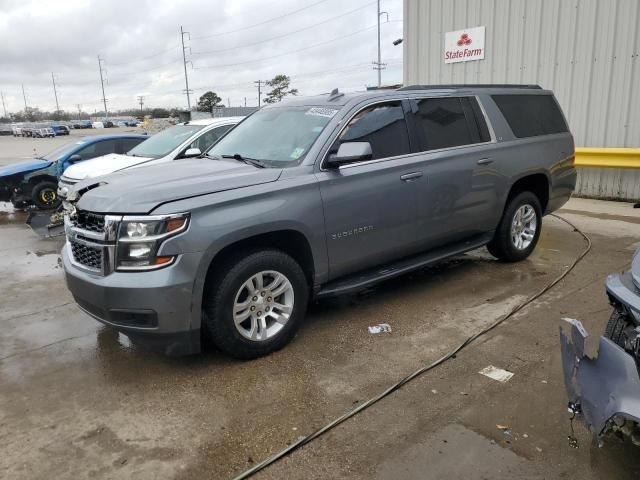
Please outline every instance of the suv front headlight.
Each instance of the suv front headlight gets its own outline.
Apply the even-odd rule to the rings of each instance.
[[[145,270],[152,270],[168,266],[175,261],[176,256],[159,256],[158,251],[164,241],[186,230],[189,219],[189,213],[152,216],[124,216],[120,224],[116,252],[116,270],[120,271]]]

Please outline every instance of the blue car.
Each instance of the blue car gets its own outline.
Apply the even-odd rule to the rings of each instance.
[[[123,134],[119,135],[105,135],[84,137],[74,142],[63,145],[46,154],[36,158],[0,167],[0,202],[11,201],[16,208],[23,208],[33,205],[42,210],[57,208],[60,203],[57,193],[57,187],[58,179],[67,167],[75,163],[113,153],[124,154],[150,137],[146,135],[136,134]]]
[[[71,133],[70,132],[69,128],[65,125],[52,125],[51,127],[54,132],[56,136],[64,135],[68,135]]]

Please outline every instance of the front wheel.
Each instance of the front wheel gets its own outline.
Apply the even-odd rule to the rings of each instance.
[[[32,193],[33,202],[38,209],[47,210],[57,208],[61,202],[57,194],[57,184],[51,181],[42,181],[34,186]]]
[[[534,250],[540,235],[542,223],[541,205],[537,196],[531,192],[525,191],[512,198],[509,202],[492,240],[487,246],[490,253],[501,261],[514,262],[526,259]]]
[[[301,267],[292,257],[280,251],[270,249],[257,251],[230,261],[208,284],[205,292],[203,321],[210,337],[216,347],[231,356],[241,359],[251,359],[266,355],[282,348],[292,339],[306,313],[309,291],[307,280]]]

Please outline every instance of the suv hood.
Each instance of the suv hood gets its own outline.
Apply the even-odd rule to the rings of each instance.
[[[131,167],[150,160],[152,158],[144,157],[136,157],[120,154],[110,154],[100,157],[79,162],[67,168],[64,173],[64,177],[77,181],[87,178],[91,178],[112,173],[125,168]]]
[[[47,160],[41,159],[33,159],[16,163],[0,168],[0,176],[8,176],[20,173],[26,173],[44,168],[50,166],[53,162]]]
[[[236,161],[218,160],[199,158],[153,165],[116,173],[93,180],[88,179],[78,183],[70,188],[68,198],[71,202],[76,195],[81,195],[78,205],[80,209],[102,213],[145,214],[150,212],[160,204],[187,198],[276,181],[282,173],[282,169],[274,168],[266,168],[262,169]]]

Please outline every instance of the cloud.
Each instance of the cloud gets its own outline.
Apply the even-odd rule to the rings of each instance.
[[[284,0],[268,2],[257,0],[196,1],[152,0],[68,1],[44,8],[41,1],[0,0],[0,86],[10,111],[23,109],[21,85],[25,86],[28,104],[46,110],[55,109],[50,73],[55,72],[61,108],[74,112],[78,103],[88,112],[101,109],[101,96],[97,56],[104,59],[107,82],[105,88],[110,110],[136,107],[136,95],[145,94],[147,106],[186,106],[180,31],[181,24],[190,34],[186,36],[189,80],[195,99],[208,90],[215,90],[226,102],[229,97],[232,105],[257,105],[257,91],[252,81],[269,79],[281,72],[292,76],[292,84],[303,94],[325,93],[336,87],[349,90],[377,84],[377,74],[371,63],[377,57],[376,3],[370,0]],[[389,64],[383,74],[383,82],[396,83],[402,80],[402,47],[394,47],[390,42],[402,36],[402,1],[382,0],[381,8],[389,13],[389,23],[382,23],[382,41],[383,61]]]

